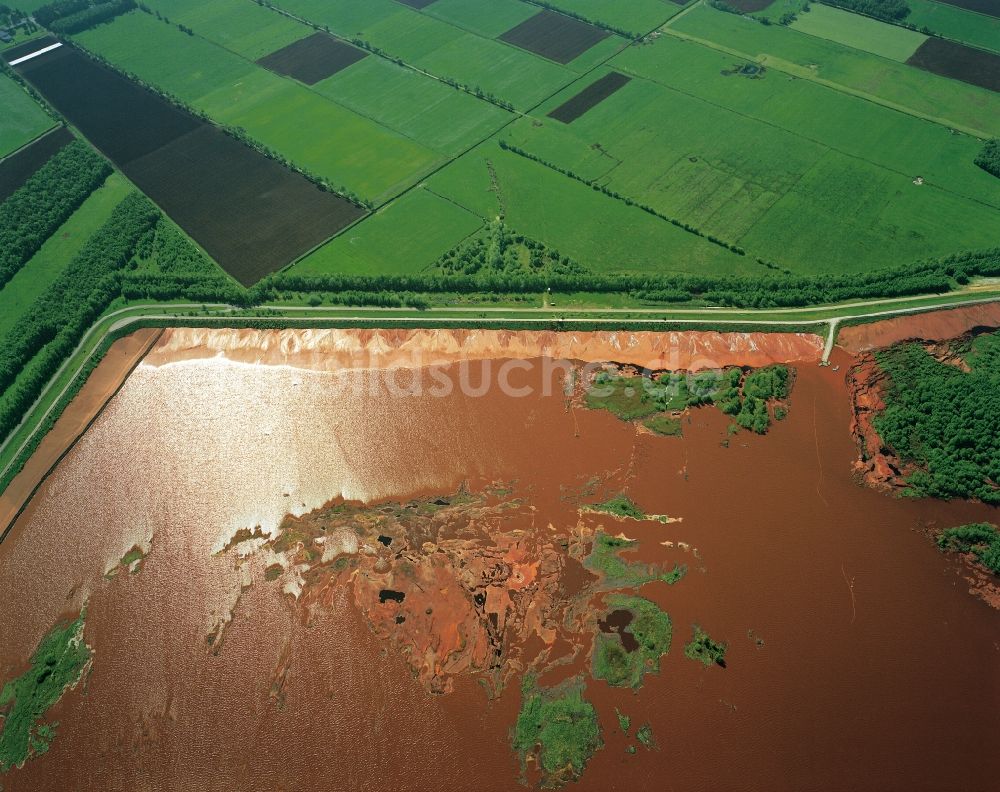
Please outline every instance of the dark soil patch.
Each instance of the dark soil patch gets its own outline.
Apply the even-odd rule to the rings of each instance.
[[[601,78],[584,89],[548,114],[549,117],[567,124],[577,119],[628,83],[631,79],[616,72],[612,72]]]
[[[63,47],[14,67],[61,113],[110,159],[120,166],[149,153],[200,126],[202,121],[169,104],[160,97],[97,62],[70,46]]]
[[[549,10],[545,10],[526,20],[500,36],[501,40],[561,64],[567,63],[612,34],[587,23]]]
[[[942,2],[968,10],[995,17],[1000,18],[1000,0],[939,0]]]
[[[365,210],[338,196],[319,190],[313,183],[152,93],[68,45],[16,68],[71,122],[236,279],[247,286],[290,262],[362,216]]]
[[[0,162],[0,202],[4,201],[18,189],[44,164],[58,151],[74,139],[73,135],[64,125],[38,139]]]
[[[743,13],[751,13],[758,12],[770,6],[775,0],[725,0],[726,4]]]
[[[403,4],[413,8],[420,9],[424,8],[436,1],[434,0],[399,0],[399,2]]]
[[[1000,92],[1000,55],[977,49],[943,39],[933,37],[926,40],[906,62],[911,65],[939,75],[955,79],[996,92]]]
[[[124,167],[124,172],[177,222],[230,274],[247,286],[313,248],[363,215],[363,209],[336,195],[321,191],[305,178],[268,159],[210,125],[205,126]]]
[[[312,85],[331,76],[366,57],[366,52],[334,38],[324,33],[318,32],[259,59],[257,63],[272,71],[285,76],[289,76],[307,85]]]

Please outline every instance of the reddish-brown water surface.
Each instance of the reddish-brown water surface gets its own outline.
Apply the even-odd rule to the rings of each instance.
[[[983,505],[894,499],[857,485],[850,476],[855,450],[844,376],[850,358],[835,352],[840,371],[800,365],[787,417],[763,437],[742,433],[728,439],[726,417],[710,407],[692,412],[682,439],[653,436],[604,412],[572,408],[538,361],[510,378],[533,392],[517,398],[491,386],[481,395],[400,395],[404,385],[430,384],[430,371],[404,372],[389,385],[377,369],[314,370],[269,356],[265,365],[185,351],[172,363],[161,348],[137,370],[33,498],[0,550],[0,680],[19,674],[41,637],[61,615],[87,606],[85,639],[94,649],[92,673],[47,714],[60,725],[49,752],[0,777],[5,790],[500,790],[517,788],[519,769],[509,738],[521,702],[516,678],[496,700],[469,674],[455,673],[451,693],[431,695],[406,652],[374,631],[348,585],[329,588],[314,606],[285,592],[288,578],[265,581],[266,549],[223,549],[241,527],[275,537],[286,514],[307,515],[333,498],[394,502],[482,490],[500,481],[521,504],[509,519],[553,545],[600,525],[640,540],[639,561],[690,565],[679,584],[649,583],[640,592],[672,615],[674,648],[637,693],[588,679],[586,695],[599,710],[604,742],[575,786],[584,789],[990,790],[1000,775],[1000,623],[997,612],[970,594],[959,563],[937,551],[923,529],[998,518]],[[648,513],[680,518],[676,523],[622,521],[578,511],[580,493],[611,494],[623,490]],[[681,651],[695,621],[728,646],[725,669],[693,663]],[[627,755],[614,708],[653,728],[660,750]],[[139,573],[104,576],[134,544],[149,551]],[[503,514],[479,518],[482,530],[504,531]],[[543,683],[588,669],[582,656]]]

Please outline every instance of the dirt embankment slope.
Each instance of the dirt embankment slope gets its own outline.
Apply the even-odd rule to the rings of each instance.
[[[286,365],[324,371],[351,368],[406,368],[471,360],[553,358],[587,362],[611,361],[662,370],[697,370],[729,365],[761,366],[777,363],[814,363],[821,359],[823,342],[819,336],[802,333],[638,332],[616,331],[572,332],[454,329],[296,330],[268,330],[181,328],[168,329],[144,362],[151,365],[221,356],[238,362]]]
[[[842,328],[838,334],[837,345],[855,355],[886,347],[901,341],[915,339],[933,341],[956,338],[979,328],[1000,328],[1000,301],[914,315],[902,316],[871,323]]]

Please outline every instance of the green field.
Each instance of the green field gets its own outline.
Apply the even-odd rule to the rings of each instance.
[[[1000,208],[1000,183],[972,163],[981,146],[980,140],[807,80],[792,79],[778,70],[766,70],[763,79],[748,79],[735,75],[725,77],[720,73],[744,62],[724,52],[664,35],[652,46],[634,47],[614,60],[613,65],[620,71],[653,80],[682,93],[785,130],[851,156],[876,163],[907,177],[921,176],[928,183],[969,199]]]
[[[525,110],[542,101],[573,80],[578,73],[613,55],[626,41],[615,36],[605,40],[566,66],[556,64],[485,35],[511,27],[506,23],[523,17],[520,10],[508,2],[498,3],[451,2],[444,4],[442,11],[433,11],[431,5],[421,13],[391,0],[375,0],[361,4],[343,0],[278,0],[281,8],[319,25],[328,26],[334,33],[349,38],[360,37],[387,53],[438,78],[453,80],[512,104],[520,110]],[[538,11],[537,7],[525,6],[530,10]]]
[[[488,3],[484,3],[479,0],[436,0],[422,11],[438,19],[487,38],[495,38],[536,14],[539,9],[520,0],[492,0]]]
[[[502,199],[506,223],[511,229],[545,243],[593,270],[601,272],[663,273],[750,272],[764,270],[751,259],[739,256],[643,211],[606,196],[532,161],[500,148],[495,142],[489,141],[450,165],[427,181],[429,188],[486,219],[498,216]],[[494,168],[499,195],[491,189],[490,164]]]
[[[0,291],[0,339],[3,339],[12,326],[31,308],[35,301],[57,278],[94,232],[106,222],[117,205],[133,188],[119,173],[110,175],[105,184],[92,193],[58,230]]]
[[[512,114],[503,109],[382,58],[369,56],[314,86],[314,90],[363,116],[368,117],[444,155],[454,156],[486,138],[514,118]]]
[[[81,44],[202,111],[221,123],[244,128],[251,137],[284,155],[295,164],[375,202],[401,191],[442,159],[436,152],[348,109],[294,81],[280,77],[198,36],[190,36],[142,12],[131,12],[110,24],[97,27],[79,36]],[[170,58],[162,58],[164,50],[175,54]]]
[[[634,34],[645,35],[661,25],[668,19],[681,11],[683,6],[668,0],[629,0],[625,3],[620,0],[552,0],[551,5],[592,21],[601,22]]]
[[[911,10],[905,21],[919,28],[927,28],[942,36],[1000,53],[1000,18],[985,15],[933,0],[906,0]]]
[[[199,35],[251,60],[255,60],[312,33],[309,27],[246,0],[214,0],[207,2],[200,0],[151,0],[145,4],[174,23],[184,24]]]
[[[2,119],[0,119],[0,158],[26,144],[54,125],[54,121],[19,84],[4,74],[0,74],[0,107],[2,107]]]
[[[695,38],[718,49],[801,78],[820,81],[901,110],[962,130],[974,131],[982,136],[1000,135],[1000,94],[953,80],[778,25],[766,25],[705,6],[699,6],[672,21],[666,30]]]
[[[875,261],[882,265],[903,265],[923,257],[995,244],[1000,215],[1000,183],[988,176],[981,178],[971,160],[979,143],[863,101],[769,71],[757,79],[721,72],[733,66],[732,59],[690,42],[665,37],[613,61],[637,78],[568,126],[553,120],[522,119],[503,134],[519,148],[718,237],[797,273],[863,271]],[[801,125],[809,107],[845,105],[832,130],[814,130],[828,121],[822,114]],[[888,157],[885,135],[877,133],[883,120],[911,141]],[[962,194],[931,181],[932,174],[948,174]],[[641,72],[677,82],[676,89],[638,78]],[[929,135],[941,170],[927,171]],[[555,106],[580,88],[577,84],[541,108]],[[903,155],[909,157],[902,171],[896,169]]]
[[[928,37],[921,33],[840,9],[818,4],[812,4],[808,13],[801,13],[790,27],[804,33],[845,45],[900,62],[905,62]]]
[[[396,274],[412,274],[424,270],[448,250],[456,246],[483,226],[483,220],[477,215],[422,188],[418,188],[381,209],[370,218],[348,230],[298,263],[294,270],[299,273],[342,272],[352,274],[365,274],[373,272]]]

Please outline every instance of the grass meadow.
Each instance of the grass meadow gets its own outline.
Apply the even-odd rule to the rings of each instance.
[[[816,3],[810,6],[809,12],[800,14],[791,26],[795,30],[900,62],[905,62],[928,37],[915,31],[836,8]]]
[[[1000,182],[972,163],[981,146],[979,139],[807,80],[793,78],[776,70],[768,70],[762,79],[749,79],[735,75],[725,77],[721,73],[745,61],[696,43],[663,36],[652,45],[632,48],[614,60],[613,66],[624,73],[651,79],[704,102],[762,122],[769,127],[778,127],[835,150],[877,164],[912,178],[920,175],[926,182],[977,202],[1000,208]]]
[[[313,90],[364,116],[372,119],[444,155],[454,156],[486,138],[513,118],[512,113],[406,68],[381,58],[369,56],[314,86]]]
[[[149,0],[146,5],[168,19],[172,23],[183,24],[199,35],[251,60],[255,60],[314,32],[310,27],[246,0],[213,0],[209,3],[202,0]]]
[[[55,122],[51,118],[17,82],[4,74],[0,74],[0,107],[2,107],[3,119],[0,125],[0,157],[5,156],[29,142],[53,126]]]
[[[303,274],[333,272],[353,274],[387,273],[392,274],[416,274],[431,265],[446,252],[482,228],[484,220],[474,213],[419,187],[384,207],[363,222],[346,231],[295,265],[295,271]]]
[[[541,241],[595,271],[617,273],[746,273],[764,270],[749,257],[741,256],[681,229],[636,207],[631,207],[523,157],[500,148],[496,141],[489,141],[448,166],[428,180],[428,188],[488,220],[498,216],[502,199],[506,224],[512,229]],[[499,195],[491,188],[490,165],[495,172]]]

